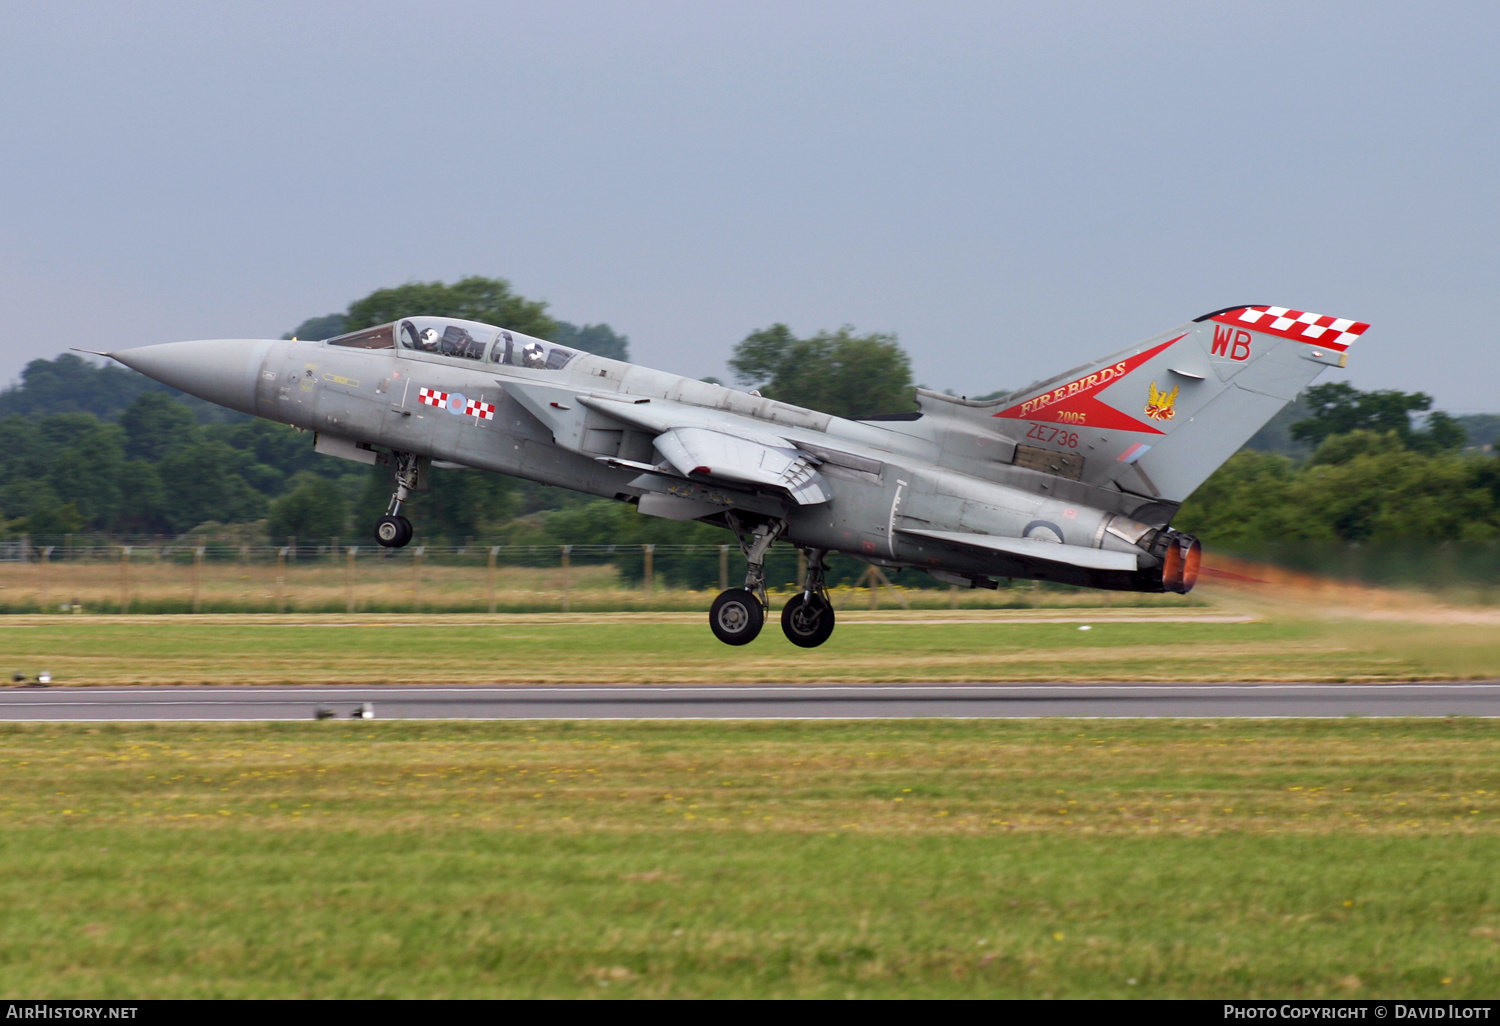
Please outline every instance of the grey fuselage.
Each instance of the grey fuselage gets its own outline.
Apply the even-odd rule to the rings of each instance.
[[[222,340],[163,344],[111,354],[122,362],[184,391],[241,411],[317,433],[319,451],[374,463],[376,446],[630,502],[655,515],[721,524],[774,519],[785,521],[781,539],[806,548],[846,553],[883,566],[921,568],[950,583],[991,586],[1000,577],[1027,577],[1116,589],[1160,590],[1134,571],[1057,563],[932,537],[939,534],[1015,539],[1131,555],[1131,565],[1145,570],[1158,564],[1147,543],[1177,506],[1017,465],[1017,442],[969,402],[920,390],[920,413],[901,419],[847,420],[721,386],[571,350],[492,327],[451,319],[413,318],[417,321],[499,333],[475,358],[410,347],[362,348],[358,344],[288,340]],[[658,428],[639,423],[646,412],[675,423],[685,420],[723,434],[772,434],[814,458],[827,501],[794,502],[785,491],[672,470],[655,449]],[[537,350],[537,367],[520,361],[523,346]],[[502,363],[501,335],[512,358]]]

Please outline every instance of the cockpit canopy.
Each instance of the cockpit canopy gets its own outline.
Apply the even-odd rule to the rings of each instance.
[[[413,317],[328,339],[326,345],[370,349],[399,349],[459,359],[483,362],[542,370],[560,370],[579,354],[568,347],[478,322],[440,317]]]

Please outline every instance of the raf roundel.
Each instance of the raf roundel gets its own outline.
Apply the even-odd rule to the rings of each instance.
[[[418,395],[419,401],[424,404],[445,409],[451,414],[461,416],[471,416],[478,420],[494,420],[496,405],[482,400],[469,399],[461,393],[451,393],[421,386]]]

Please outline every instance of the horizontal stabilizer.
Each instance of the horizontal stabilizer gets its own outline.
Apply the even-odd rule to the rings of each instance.
[[[1139,568],[1136,554],[1026,539],[967,533],[898,528],[900,533],[968,547],[1095,570],[1134,571]]]

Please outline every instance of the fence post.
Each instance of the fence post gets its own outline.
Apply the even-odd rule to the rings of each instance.
[[[729,546],[722,543],[719,547],[719,585],[721,592],[729,589],[729,568],[728,558]]]
[[[960,593],[960,589],[958,585],[950,585],[950,608],[955,610],[959,607]]]
[[[195,614],[201,612],[201,570],[206,548],[200,545],[194,548],[193,565],[193,610]]]
[[[353,572],[358,546],[348,546],[345,564],[346,601],[346,612],[352,614],[355,609],[353,582]]]
[[[571,545],[560,545],[561,553],[562,595],[562,609],[564,613],[570,612],[570,563]]]
[[[807,578],[807,558],[804,550],[800,548],[797,551],[797,585],[799,589],[805,589]]]
[[[493,615],[496,611],[496,590],[497,558],[500,546],[494,545],[489,547],[488,568],[489,612]]]
[[[645,544],[642,546],[644,565],[644,579],[643,584],[645,593],[650,596],[653,592],[654,560],[654,544]]]
[[[425,546],[417,546],[413,552],[413,613],[418,612],[420,608],[421,586],[421,579],[420,568]]]
[[[277,552],[276,597],[278,614],[285,611],[284,591],[285,577],[285,564],[289,547],[280,547]]]
[[[121,591],[121,614],[128,612],[130,597],[129,567],[131,550],[132,546],[122,546],[120,563]]]
[[[40,570],[41,574],[40,593],[40,600],[39,604],[41,611],[45,612],[48,608],[49,584],[49,563],[50,557],[54,550],[55,546],[47,546],[40,549]]]

